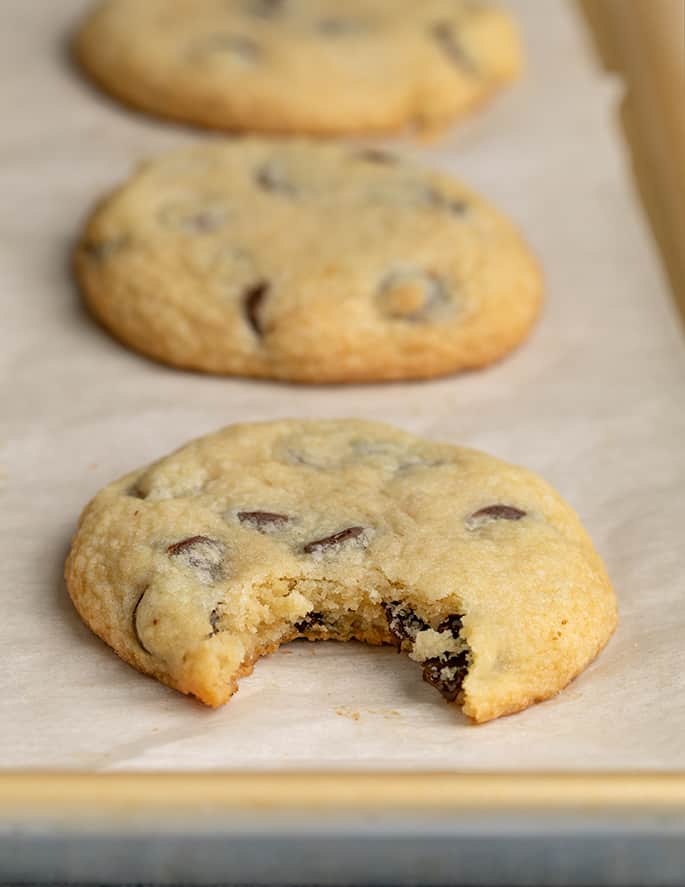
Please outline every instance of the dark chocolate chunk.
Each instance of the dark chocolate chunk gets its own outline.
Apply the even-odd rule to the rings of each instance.
[[[430,28],[430,35],[450,61],[465,73],[472,76],[478,72],[472,59],[465,51],[462,43],[458,38],[453,25],[448,22],[435,22]]]
[[[414,641],[419,632],[431,627],[423,620],[407,605],[399,600],[382,604],[391,636],[399,648],[404,640]]]
[[[223,545],[218,541],[202,535],[198,535],[179,541],[167,547],[166,551],[169,556],[175,558],[180,558],[184,563],[202,574],[211,581],[217,581],[223,577]]]
[[[311,611],[301,620],[295,623],[295,627],[298,632],[304,632],[325,626],[325,618],[322,613],[315,611]]]
[[[259,311],[265,296],[270,288],[270,284],[264,280],[260,280],[246,289],[243,295],[243,302],[244,310],[248,323],[257,335],[261,336],[263,332],[259,316]]]
[[[144,652],[150,655],[152,655],[150,650],[146,648],[139,634],[137,626],[137,615],[140,604],[149,588],[147,585],[141,593],[136,603],[132,612],[132,624],[133,632],[137,642]]]
[[[513,506],[498,504],[485,507],[473,513],[468,519],[469,522],[477,523],[489,520],[505,520],[516,521],[526,516],[526,512]]]
[[[364,532],[364,527],[355,526],[349,527],[330,536],[307,543],[303,548],[304,553],[310,554],[332,548],[349,540],[360,537]]]
[[[464,679],[468,671],[467,654],[465,651],[457,654],[446,654],[426,660],[423,664],[423,679],[436,688],[448,702],[454,702],[458,696]]]
[[[279,527],[289,522],[289,518],[287,515],[262,511],[240,511],[237,515],[241,523],[245,523],[252,524],[258,531],[270,527]]]
[[[440,624],[436,630],[440,633],[450,632],[455,639],[460,635],[462,627],[462,616],[455,614],[451,614],[444,619]]]

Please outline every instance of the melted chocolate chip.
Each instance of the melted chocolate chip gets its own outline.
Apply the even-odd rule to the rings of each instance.
[[[414,641],[418,633],[431,627],[423,620],[407,605],[400,601],[394,601],[382,604],[385,614],[389,631],[393,640],[399,648],[405,640]]]
[[[361,160],[371,163],[385,165],[393,165],[398,163],[398,159],[395,155],[379,149],[369,148],[356,152],[355,157]]]
[[[212,581],[217,581],[223,577],[223,561],[222,557],[223,547],[218,541],[202,535],[198,535],[179,541],[167,547],[166,552],[171,558],[180,558],[186,564],[200,573],[202,577]]]
[[[436,630],[440,633],[450,632],[455,639],[460,635],[462,627],[462,616],[455,614],[451,614],[444,619],[440,624]]]
[[[347,528],[330,536],[307,543],[303,548],[304,553],[310,554],[325,550],[329,548],[335,547],[349,540],[360,537],[365,532],[363,527],[356,526]]]
[[[150,650],[146,648],[139,634],[137,626],[137,615],[139,607],[149,587],[146,587],[140,595],[136,603],[132,612],[132,624],[133,632],[137,642],[143,651],[149,655],[152,655]]]
[[[322,613],[315,611],[311,611],[301,620],[295,623],[296,630],[301,633],[325,626],[325,618]]]
[[[282,514],[263,511],[242,511],[237,514],[238,519],[242,523],[252,524],[256,529],[261,531],[273,527],[280,527],[289,522],[290,518],[286,515]]]
[[[220,605],[217,605],[217,607],[213,608],[210,614],[209,618],[209,622],[212,630],[208,637],[213,637],[220,632],[220,622],[222,614],[220,609]]]
[[[460,692],[463,681],[468,671],[466,651],[458,654],[446,654],[426,660],[423,664],[423,679],[436,688],[448,702],[455,701]]]
[[[263,332],[259,316],[259,311],[262,304],[263,300],[270,288],[270,284],[267,281],[261,280],[247,288],[243,295],[243,302],[244,310],[248,323],[257,335],[261,336]]]
[[[478,526],[491,520],[503,520],[516,521],[521,519],[526,516],[526,512],[513,506],[498,504],[485,507],[473,513],[467,520],[467,524],[473,527]]]
[[[454,28],[449,22],[435,22],[430,29],[430,35],[450,61],[466,74],[474,76],[477,72],[473,61],[465,51],[463,46],[456,34]]]

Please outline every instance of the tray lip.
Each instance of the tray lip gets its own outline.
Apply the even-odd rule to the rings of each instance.
[[[624,772],[477,772],[431,771],[426,773],[398,771],[360,773],[344,771],[241,772],[219,771],[159,771],[104,773],[0,770],[0,823],[39,816],[77,817],[96,809],[98,817],[117,819],[135,813],[164,819],[175,814],[236,813],[294,814],[364,812],[394,816],[467,813],[492,814],[532,813],[539,811],[589,816],[599,814],[685,815],[685,772],[648,771]]]

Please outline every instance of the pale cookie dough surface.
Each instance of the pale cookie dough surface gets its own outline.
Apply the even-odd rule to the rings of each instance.
[[[517,76],[521,66],[521,50],[514,24],[507,14],[488,5],[464,0],[268,0],[106,0],[95,7],[76,36],[76,53],[84,68],[110,93],[140,109],[195,124],[224,129],[326,135],[339,133],[397,129],[410,124],[420,129],[437,129],[482,103],[504,84]]]
[[[143,166],[127,183],[101,203],[89,221],[76,254],[76,271],[90,309],[119,339],[147,355],[176,366],[211,372],[309,382],[346,382],[429,377],[486,364],[504,355],[524,338],[540,309],[542,284],[536,262],[511,223],[479,197],[447,175],[431,172],[378,150],[317,144],[251,140],[207,143],[177,150]]]
[[[425,678],[476,722],[516,711],[558,692],[597,655],[616,625],[616,604],[604,568],[575,514],[543,480],[530,473],[473,450],[429,442],[374,422],[344,421],[288,421],[232,426],[193,442],[144,470],[135,472],[103,489],[85,509],[65,568],[69,592],[84,621],[134,667],[215,707],[227,701],[258,657],[295,637],[357,639],[373,643],[395,642],[420,664]]]

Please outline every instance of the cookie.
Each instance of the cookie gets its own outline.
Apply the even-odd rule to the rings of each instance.
[[[503,11],[469,0],[329,0],[104,0],[85,20],[75,41],[76,55],[87,72],[111,94],[145,111],[212,128],[320,135],[395,130],[410,125],[423,130],[436,130],[481,104],[520,72],[521,52],[514,23]]]
[[[605,644],[616,624],[615,599],[600,559],[572,509],[540,477],[476,451],[427,441],[381,424],[354,420],[326,421],[283,421],[232,426],[192,442],[171,455],[104,488],[85,509],[65,567],[68,590],[84,621],[132,666],[214,707],[226,702],[258,658],[293,638],[359,640],[373,644],[393,643],[417,662],[426,681],[478,723],[515,711],[556,694],[590,662]]]
[[[535,261],[511,223],[475,194],[445,175],[430,172],[378,150],[306,143],[239,140],[186,147],[145,165],[132,179],[99,206],[90,220],[76,254],[77,274],[90,309],[119,339],[147,355],[175,366],[209,372],[318,383],[426,378],[496,361],[523,339],[537,315],[541,299],[541,278]]]

